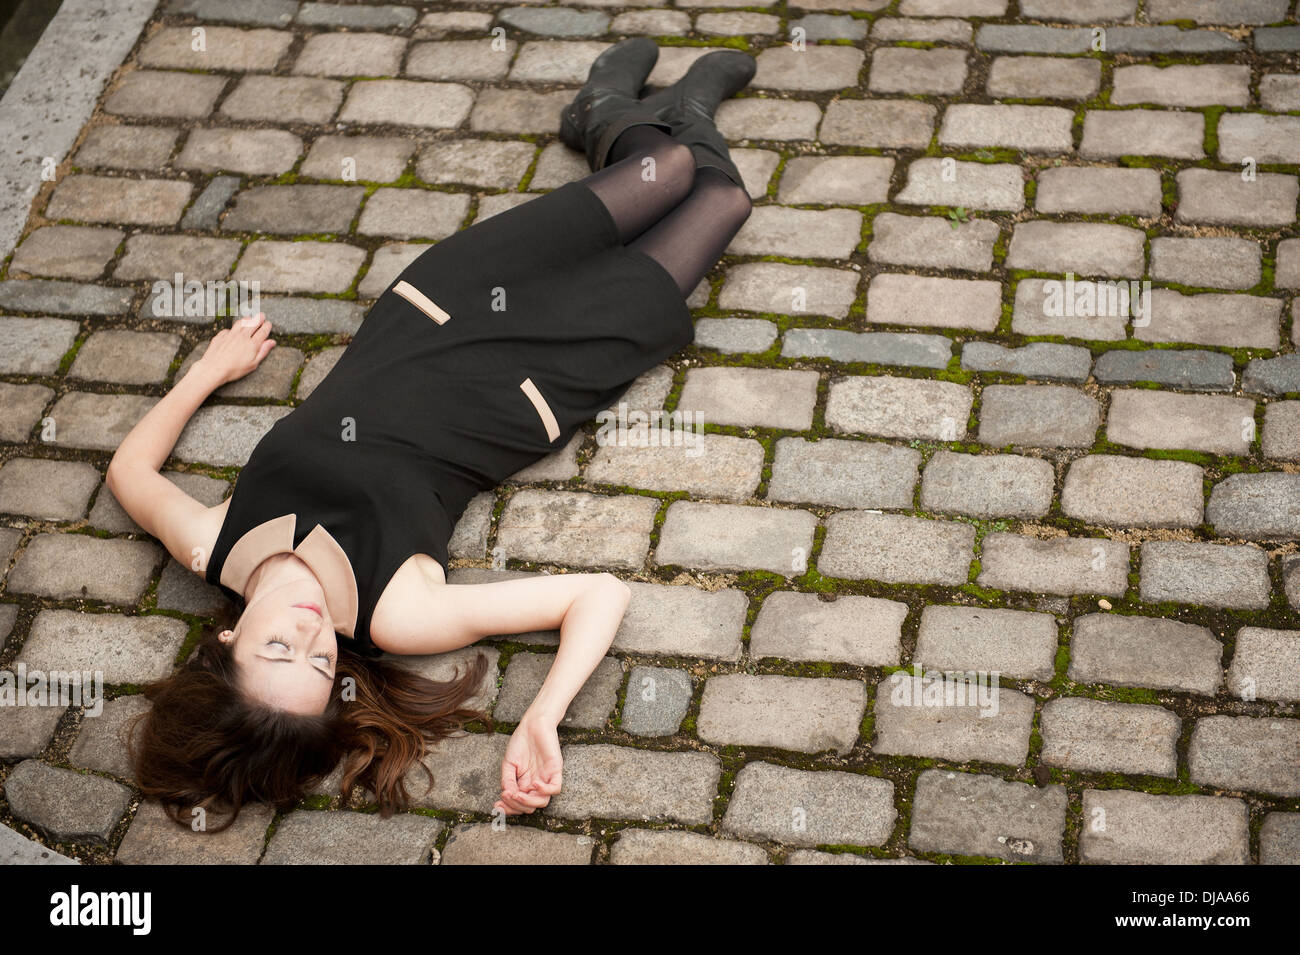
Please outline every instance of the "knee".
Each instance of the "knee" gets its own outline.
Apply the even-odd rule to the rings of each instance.
[[[688,145],[675,139],[664,144],[660,150],[656,150],[656,163],[660,170],[662,177],[678,182],[684,182],[688,192],[694,178],[695,170],[695,155]]]

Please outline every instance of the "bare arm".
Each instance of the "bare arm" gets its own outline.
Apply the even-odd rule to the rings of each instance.
[[[200,573],[224,517],[225,504],[210,508],[200,504],[158,473],[172,451],[179,436],[192,415],[220,385],[251,372],[275,343],[265,344],[270,325],[259,320],[255,326],[252,322],[219,332],[201,358],[193,364],[187,374],[132,428],[115,453],[106,472],[106,485],[133,520],[164,544],[171,555],[188,568]]]

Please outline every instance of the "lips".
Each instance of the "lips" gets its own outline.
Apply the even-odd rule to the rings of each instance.
[[[321,610],[317,605],[309,603],[302,603],[293,605],[295,608],[302,608],[311,610],[319,616],[323,617],[323,614]]]

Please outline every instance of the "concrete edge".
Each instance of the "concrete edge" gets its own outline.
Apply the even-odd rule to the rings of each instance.
[[[145,24],[151,19],[159,0],[64,0],[0,102],[0,262],[12,252],[30,214],[32,201],[42,186],[42,165],[61,164],[92,114],[104,86],[134,46]]]

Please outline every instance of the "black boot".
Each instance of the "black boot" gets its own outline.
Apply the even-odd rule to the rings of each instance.
[[[660,55],[658,45],[648,37],[638,37],[622,41],[600,53],[590,68],[587,82],[563,112],[560,133],[561,140],[571,148],[584,152],[593,172],[605,167],[611,149],[619,134],[631,126],[646,124],[671,133],[671,123],[657,117],[637,99],[637,95]]]
[[[719,104],[746,86],[756,73],[756,60],[752,55],[734,50],[715,50],[695,60],[682,78],[670,86],[647,95],[641,102],[657,118],[667,120],[671,125],[674,138],[689,145],[695,155],[697,166],[713,166],[721,171],[740,187],[745,188],[742,177],[731,159],[728,145],[714,124],[714,115]]]

